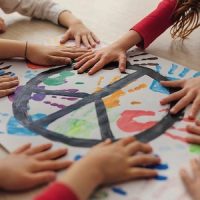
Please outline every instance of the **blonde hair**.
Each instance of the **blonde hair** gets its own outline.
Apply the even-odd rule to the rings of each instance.
[[[200,0],[178,0],[176,10],[173,16],[173,20],[174,22],[173,26],[171,30],[171,34],[173,38],[180,38],[184,40],[185,39],[196,29],[200,26],[199,18],[200,6]]]

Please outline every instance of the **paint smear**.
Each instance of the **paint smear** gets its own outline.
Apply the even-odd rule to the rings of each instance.
[[[40,69],[49,68],[53,66],[46,66],[36,65],[32,63],[28,62],[26,64],[29,69]]]
[[[80,85],[84,84],[84,82],[77,82],[74,84]]]
[[[180,136],[177,136],[167,132],[167,133],[164,134],[172,139],[177,140],[182,142],[187,143],[186,139]]]
[[[123,131],[128,132],[135,132],[140,131],[140,132],[144,130],[148,129],[156,124],[158,122],[153,121],[145,122],[138,122],[135,120],[137,117],[148,116],[155,116],[155,112],[151,111],[135,110],[125,110],[121,115],[121,116],[117,122],[118,127]]]
[[[117,187],[113,187],[111,190],[115,193],[122,196],[126,196],[127,194],[127,193],[124,189]]]
[[[64,71],[60,73],[56,76],[58,77],[50,77],[44,80],[43,82],[45,85],[52,86],[56,86],[61,85],[67,82],[64,80],[68,77],[72,76],[76,73],[74,73],[70,71]]]
[[[134,105],[138,105],[142,103],[138,101],[137,101],[132,101],[131,104]]]
[[[130,93],[132,93],[140,90],[143,89],[147,88],[147,84],[143,83],[138,86],[127,91]]]
[[[160,164],[151,166],[147,166],[146,168],[151,169],[161,170],[165,170],[169,169],[169,168],[168,164],[161,164],[163,163]]]
[[[56,128],[55,131],[60,133],[61,134],[71,137],[77,137],[90,138],[91,136],[91,134],[96,126],[94,122],[85,120],[83,119],[70,118],[64,123],[63,123]]]
[[[158,175],[153,179],[160,181],[167,181],[168,179],[168,177],[160,175]]]
[[[112,84],[119,80],[120,80],[120,76],[116,76],[114,77],[113,77],[109,84]]]
[[[8,122],[7,125],[7,130],[8,134],[12,135],[27,136],[33,136],[37,135],[37,134],[31,131],[26,128],[15,119],[15,117],[11,117]],[[33,121],[38,120],[42,118],[46,117],[46,115],[41,113],[37,113],[39,114],[32,115],[31,117]]]
[[[95,92],[98,92],[102,90],[104,88],[101,87],[102,81],[103,83],[104,78],[105,77],[101,76],[98,81],[97,85],[97,89],[96,87]]]
[[[74,158],[74,161],[78,161],[82,159],[81,158],[84,156],[80,155],[76,155]]]
[[[200,154],[200,145],[196,145],[192,144],[193,145],[190,145],[189,149],[191,153],[193,153]]]
[[[120,97],[125,95],[125,92],[121,90],[119,90],[115,92],[108,97],[104,98],[104,100],[103,100],[106,107],[107,108],[114,108],[120,106],[120,99],[119,99]]]

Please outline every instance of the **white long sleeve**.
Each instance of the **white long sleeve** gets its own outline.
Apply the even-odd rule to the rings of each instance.
[[[0,0],[0,7],[4,12],[8,14],[13,12],[17,12],[23,15],[36,18],[41,19],[52,21],[52,22],[57,24],[58,22],[58,20],[59,14],[65,10],[57,3],[52,0]]]

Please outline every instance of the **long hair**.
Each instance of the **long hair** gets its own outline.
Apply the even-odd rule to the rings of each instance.
[[[184,40],[185,39],[191,34],[193,30],[197,29],[200,25],[200,19],[199,15],[200,9],[200,0],[177,0],[177,5],[176,10],[173,16],[173,20],[174,22],[173,26],[171,30],[171,34],[173,38],[180,38]]]

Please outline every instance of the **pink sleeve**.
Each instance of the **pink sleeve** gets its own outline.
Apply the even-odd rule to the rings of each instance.
[[[137,45],[139,47],[144,49],[146,48],[160,35],[173,24],[172,16],[176,9],[177,1],[178,0],[162,0],[162,1],[154,11],[147,16],[132,28],[130,29],[135,31],[140,34],[143,39],[143,41]]]
[[[35,198],[35,200],[78,200],[77,196],[74,193],[70,188],[65,185],[61,183],[57,183],[59,182],[55,183],[54,183],[48,187],[45,191]]]

